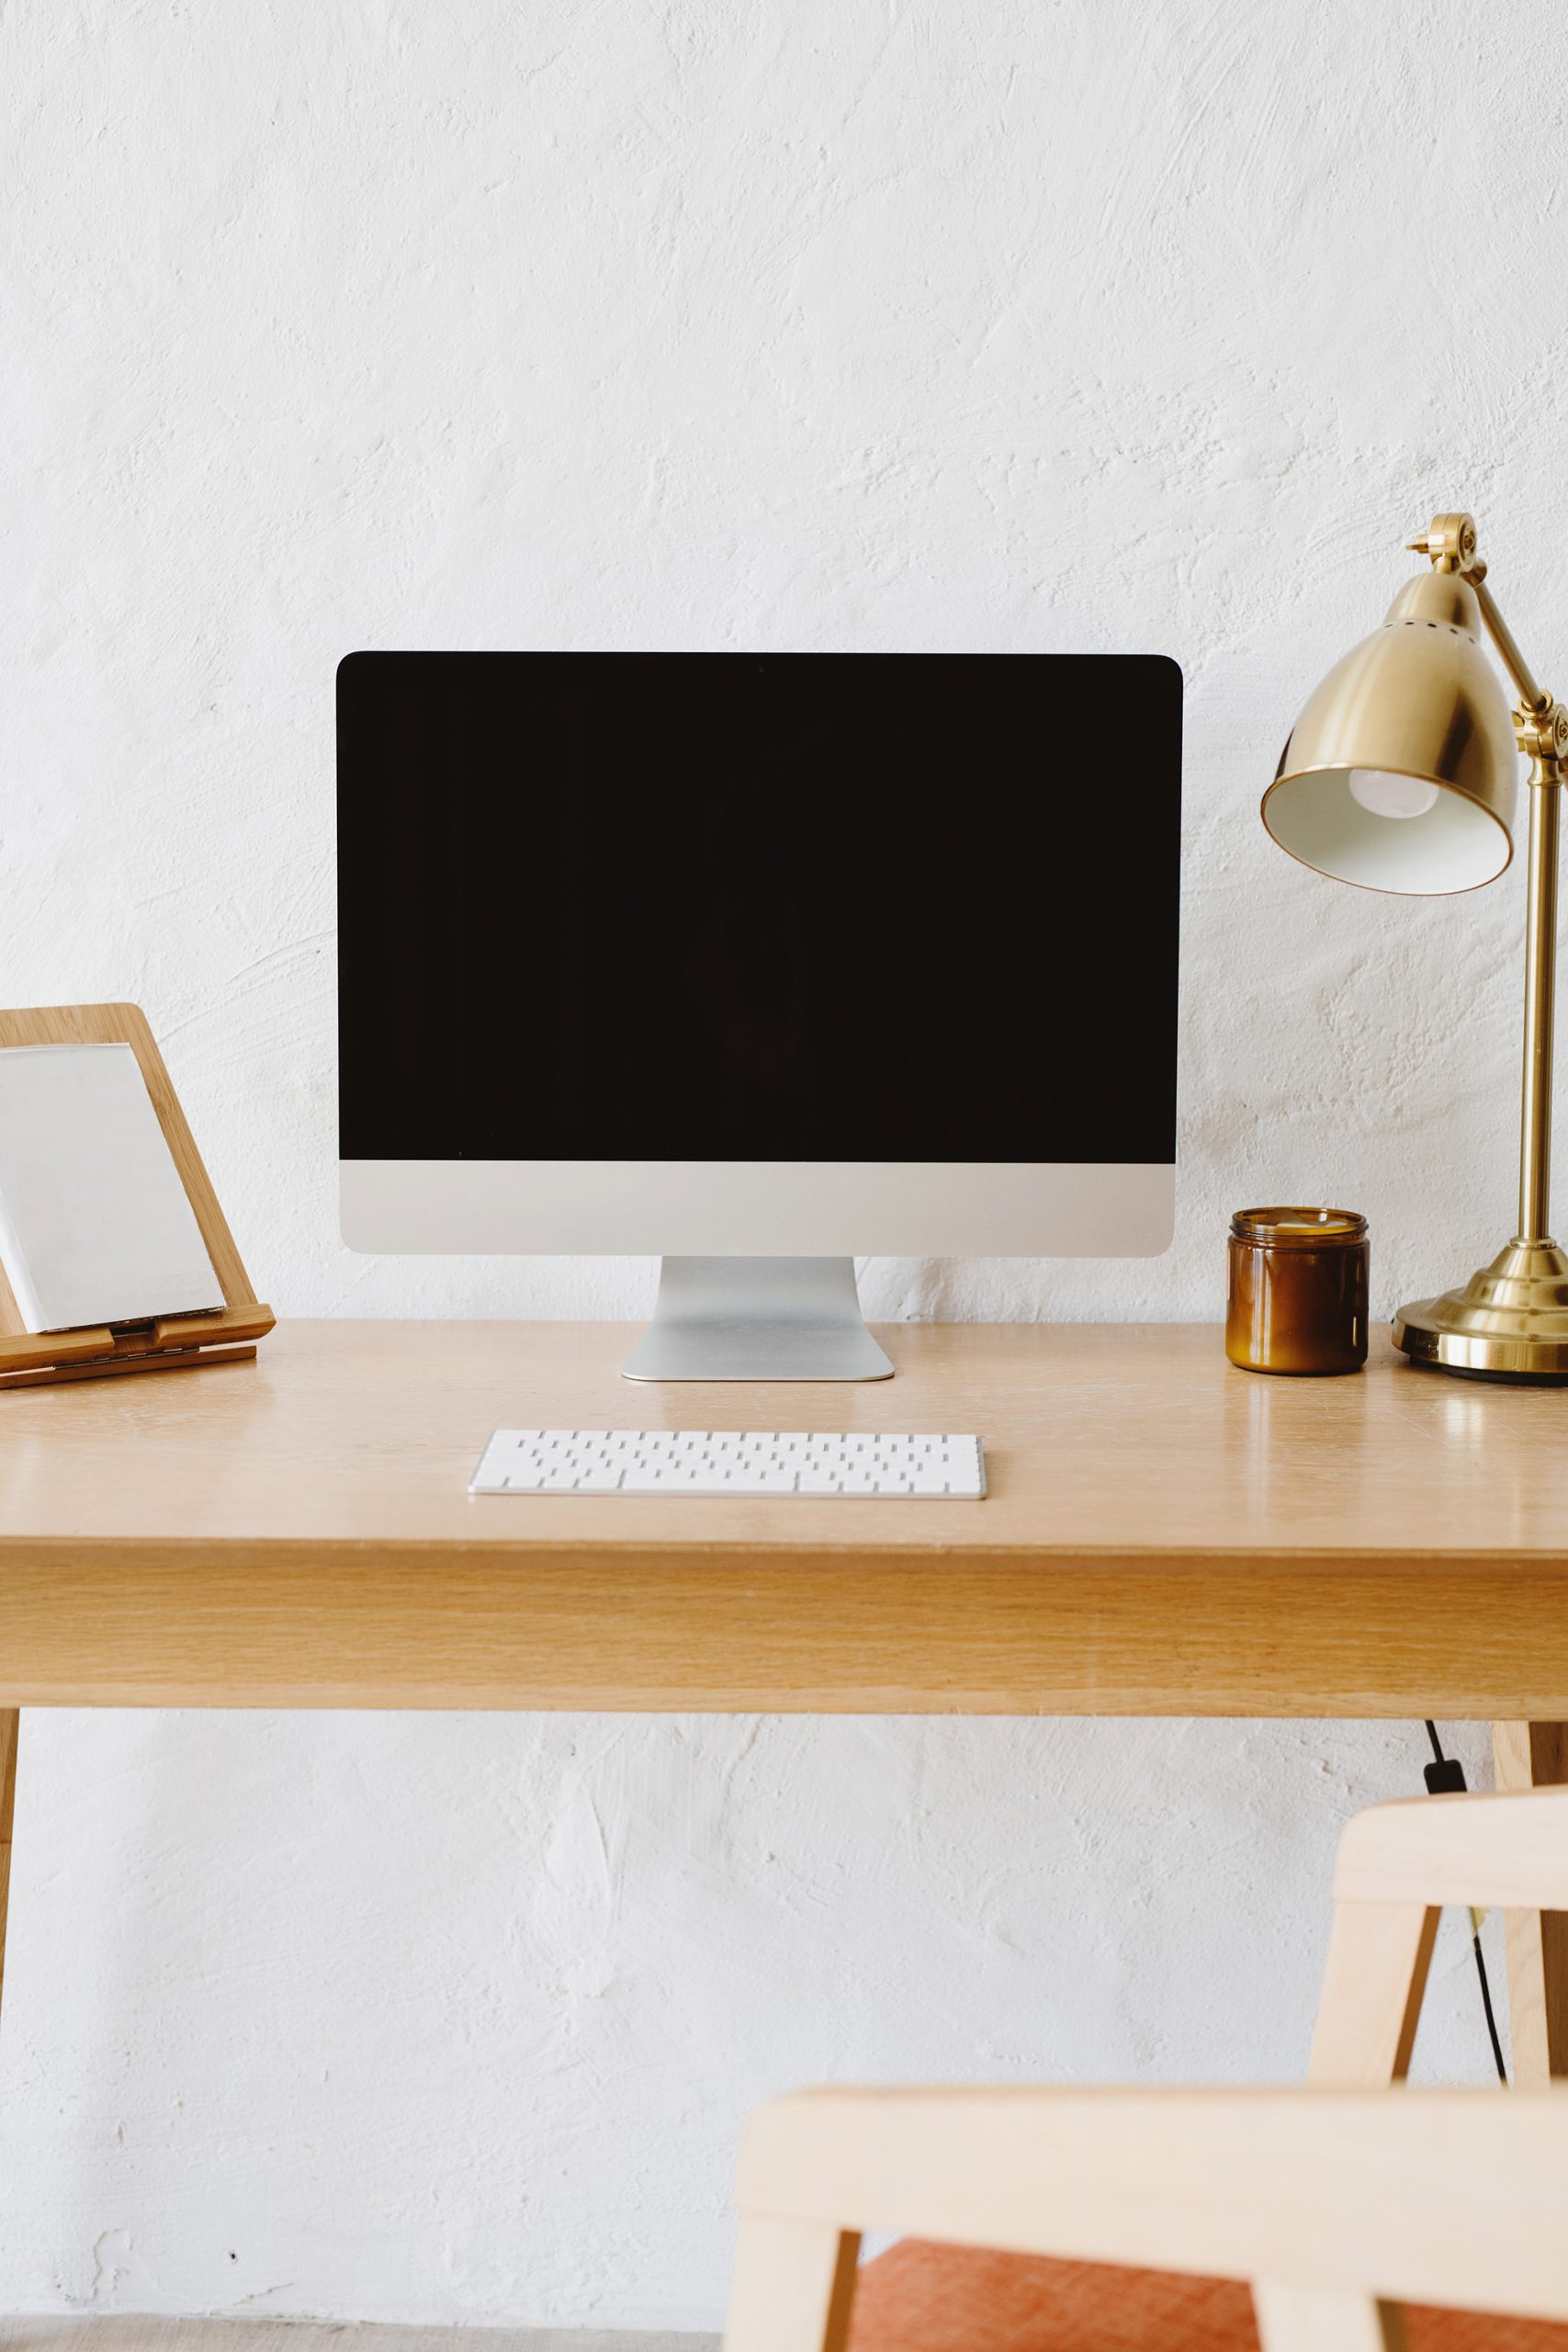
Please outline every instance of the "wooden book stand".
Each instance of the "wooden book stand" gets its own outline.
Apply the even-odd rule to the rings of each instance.
[[[256,1342],[276,1322],[270,1308],[257,1302],[145,1017],[134,1004],[100,1004],[0,1012],[0,1047],[123,1043],[131,1046],[203,1237],[226,1305],[217,1312],[178,1315],[138,1323],[39,1333],[26,1331],[5,1267],[0,1264],[0,1388],[254,1359]]]

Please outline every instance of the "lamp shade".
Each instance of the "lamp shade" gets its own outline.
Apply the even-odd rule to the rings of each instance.
[[[1286,852],[1325,875],[1363,887],[1417,895],[1460,892],[1493,881],[1508,864],[1518,762],[1512,718],[1500,680],[1483,648],[1481,611],[1472,587],[1457,573],[1432,572],[1406,582],[1382,624],[1332,670],[1309,699],[1286,743],[1261,811],[1266,829]]]

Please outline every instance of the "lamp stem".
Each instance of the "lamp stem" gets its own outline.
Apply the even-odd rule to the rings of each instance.
[[[1530,773],[1524,1054],[1520,1138],[1519,1241],[1528,1244],[1549,1239],[1555,962],[1562,779],[1555,760],[1534,759]]]

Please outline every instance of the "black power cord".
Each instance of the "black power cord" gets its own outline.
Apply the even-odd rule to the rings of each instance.
[[[1446,1758],[1434,1722],[1427,1720],[1425,1726],[1433,1752],[1433,1761],[1424,1767],[1424,1777],[1427,1793],[1464,1793],[1467,1786],[1463,1767],[1458,1759]],[[1472,1928],[1472,1946],[1486,2024],[1499,2080],[1506,2086],[1507,2075],[1494,2009],[1480,1933],[1480,1914],[1472,1909],[1471,1914]]]

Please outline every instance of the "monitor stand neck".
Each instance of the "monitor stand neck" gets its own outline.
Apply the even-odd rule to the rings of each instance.
[[[863,1322],[852,1258],[664,1256],[655,1317],[621,1369],[628,1379],[652,1381],[863,1381],[891,1377],[894,1367]]]

